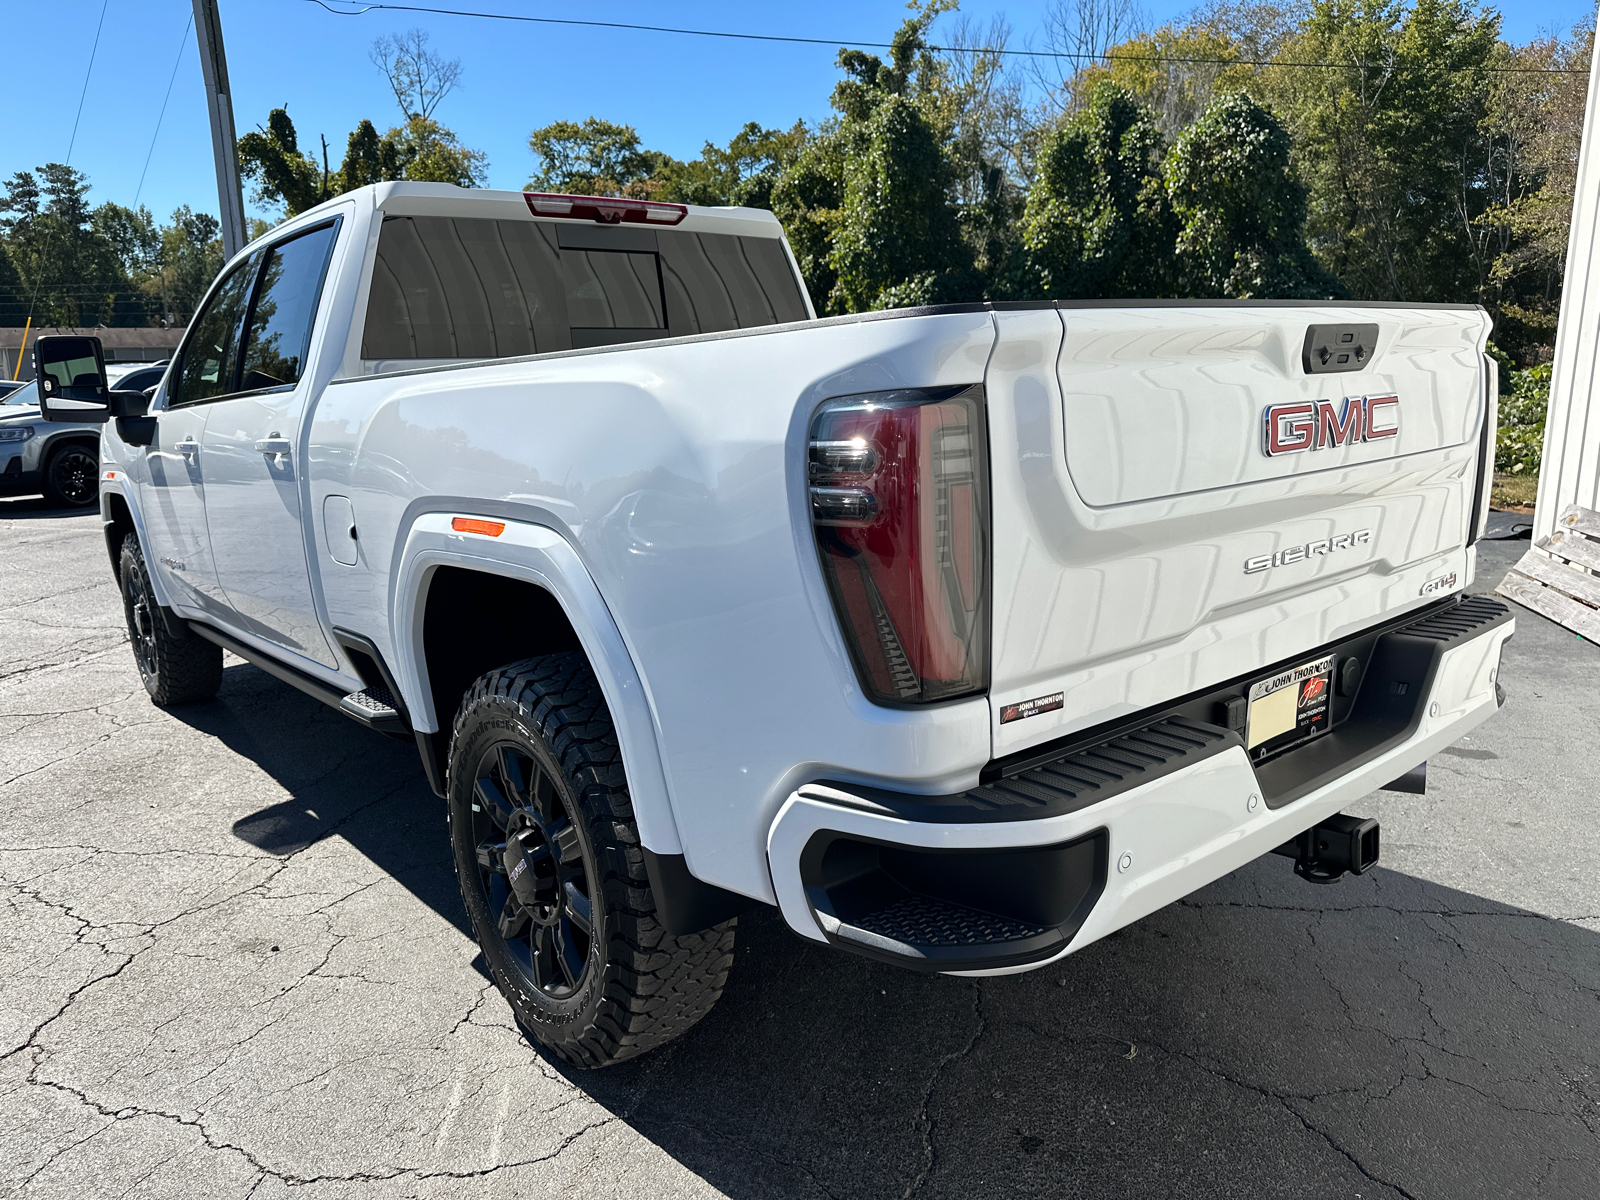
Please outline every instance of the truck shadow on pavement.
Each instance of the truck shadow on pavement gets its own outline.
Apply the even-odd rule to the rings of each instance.
[[[1600,1169],[1600,936],[1586,929],[1384,869],[1322,889],[1294,880],[1287,859],[1266,858],[1057,965],[1026,975],[977,980],[921,976],[803,942],[767,909],[741,919],[736,963],[724,997],[703,1024],[663,1050],[603,1072],[579,1072],[549,1060],[570,1082],[724,1194],[740,1199],[771,1196],[1371,1196],[1422,1197],[1589,1196]],[[337,834],[470,937],[452,871],[441,803],[424,784],[411,746],[364,731],[246,665],[228,668],[219,703],[174,712],[254,761],[292,793],[292,799],[237,820],[233,833],[265,852],[281,856]]]

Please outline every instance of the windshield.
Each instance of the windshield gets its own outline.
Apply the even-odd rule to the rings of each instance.
[[[30,382],[0,400],[0,405],[14,405],[39,407],[39,400],[36,382]]]

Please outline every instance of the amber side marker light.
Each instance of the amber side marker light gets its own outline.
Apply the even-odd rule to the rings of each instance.
[[[491,537],[499,537],[505,529],[505,524],[501,522],[455,516],[452,520],[452,527],[454,531],[464,533],[473,533]]]

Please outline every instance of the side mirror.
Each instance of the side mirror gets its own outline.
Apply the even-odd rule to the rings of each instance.
[[[111,414],[101,341],[96,337],[50,335],[37,338],[34,351],[35,374],[38,380],[42,415],[49,422],[82,423],[104,422]]]

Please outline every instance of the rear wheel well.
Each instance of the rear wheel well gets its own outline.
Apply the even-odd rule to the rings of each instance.
[[[423,658],[439,732],[433,735],[440,764],[447,759],[450,727],[463,697],[477,678],[506,664],[541,655],[582,648],[575,631],[556,598],[545,589],[524,580],[452,566],[436,567],[428,582],[423,603]]]
[[[136,532],[130,509],[124,497],[113,491],[105,493],[108,503],[109,518],[104,527],[107,548],[114,574],[120,578],[120,562],[121,550],[125,537]]]

